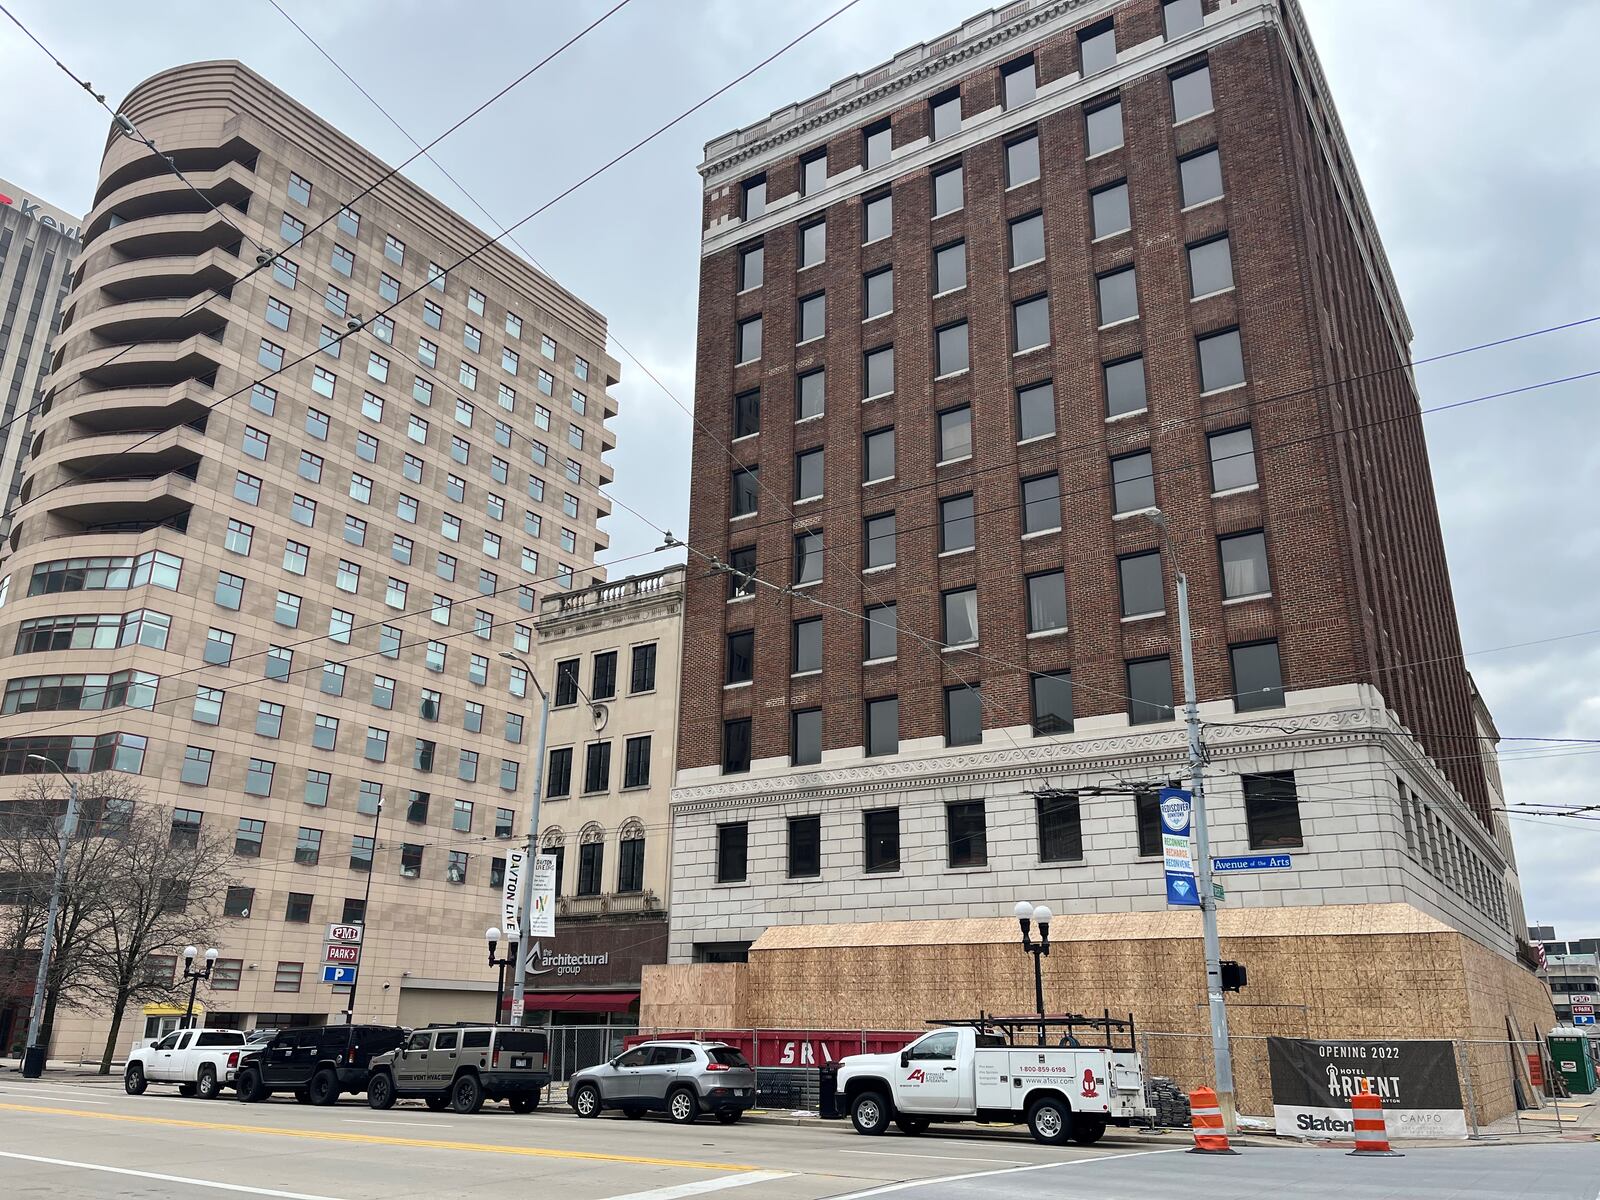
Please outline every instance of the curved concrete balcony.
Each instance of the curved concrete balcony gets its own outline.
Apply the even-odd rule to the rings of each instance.
[[[179,255],[130,261],[112,260],[98,266],[73,289],[72,308],[85,298],[98,294],[121,302],[196,296],[207,290],[226,292],[246,274],[251,265],[238,256],[219,248],[197,255]],[[70,307],[64,319],[70,323],[72,316]]]
[[[222,344],[202,333],[183,340],[140,345],[91,348],[83,346],[69,347],[60,364],[46,381],[46,391],[51,392],[80,378],[102,388],[169,388],[187,380],[209,378],[220,368],[223,354]]]
[[[142,144],[126,138],[111,136],[101,162],[101,174],[96,192],[95,209],[114,192],[139,181],[172,175],[169,167]],[[184,128],[153,131],[148,132],[162,145],[162,154],[171,158],[179,169],[190,175],[222,169],[230,162],[250,162],[258,156],[260,150],[244,138],[234,135],[214,145],[180,146],[172,144],[186,136],[195,136]],[[132,117],[141,127],[150,114],[141,113]]]
[[[121,478],[76,482],[45,492],[37,498],[19,506],[14,520],[17,525],[43,513],[91,528],[120,525],[152,526],[191,509],[199,497],[198,484],[181,475],[165,474],[155,478]]]
[[[57,429],[53,423],[45,432],[47,448],[27,465],[30,478],[47,467],[59,467],[81,477],[83,482],[91,482],[102,473],[120,476],[153,476],[196,464],[206,455],[207,441],[205,435],[184,425],[158,430],[132,430],[72,438],[57,445],[48,444]]]
[[[230,303],[212,294],[203,293],[200,297],[191,299],[173,298],[142,300],[113,304],[93,310],[81,319],[64,327],[58,337],[63,345],[83,337],[95,337],[101,346],[108,342],[119,345],[157,338],[166,341],[177,341],[198,333],[216,333],[225,328],[230,318]]]
[[[160,214],[206,211],[205,199],[220,207],[240,202],[248,204],[258,180],[255,174],[238,162],[230,162],[213,170],[188,173],[188,181],[194,185],[194,191],[181,179],[169,172],[127,183],[104,195],[85,220],[82,235],[85,248],[110,228],[114,216],[126,221]],[[234,220],[242,224],[243,215],[241,211]]]
[[[139,259],[180,255],[198,255],[215,248],[232,245],[240,241],[241,235],[236,225],[243,226],[243,213],[237,221],[225,213],[209,211],[201,213],[161,214],[128,221],[109,230],[94,244],[93,251],[114,250],[126,257]]]
[[[80,392],[68,398],[56,400],[48,411],[48,421],[73,421],[79,429],[95,434],[141,431],[176,427],[199,419],[218,398],[216,391],[195,378],[170,387],[126,388]]]

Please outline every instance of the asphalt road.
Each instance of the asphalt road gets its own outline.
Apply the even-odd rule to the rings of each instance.
[[[1188,1138],[1111,1133],[1094,1149],[1040,1147],[1020,1133],[957,1126],[921,1137],[859,1138],[846,1123],[672,1126],[658,1119],[580,1121],[562,1107],[519,1116],[495,1105],[472,1117],[433,1113],[412,1101],[379,1113],[354,1100],[332,1108],[309,1108],[284,1099],[258,1105],[184,1099],[157,1084],[143,1097],[126,1097],[118,1081],[24,1080],[8,1074],[0,1077],[0,1189],[7,1200],[132,1197],[183,1200],[249,1195],[299,1200],[358,1200],[528,1194],[530,1187],[558,1200],[688,1200],[706,1194],[725,1200],[853,1200],[892,1195],[898,1200],[1081,1200],[1182,1194],[1186,1200],[1228,1200],[1255,1195],[1456,1198],[1537,1197],[1541,1200],[1600,1200],[1600,1144],[1424,1149],[1399,1159],[1357,1160],[1335,1150],[1256,1148],[1226,1159],[1182,1154]]]

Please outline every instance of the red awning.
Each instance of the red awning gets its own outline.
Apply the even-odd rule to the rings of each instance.
[[[559,1012],[606,1013],[625,1013],[640,997],[639,991],[626,992],[549,993],[531,992],[526,993],[526,1007],[530,1009],[547,1009]]]

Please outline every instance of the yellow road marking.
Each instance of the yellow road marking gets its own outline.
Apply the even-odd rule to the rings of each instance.
[[[755,1171],[761,1169],[750,1165],[684,1160],[536,1147],[513,1146],[434,1139],[406,1138],[366,1134],[199,1121],[140,1115],[81,1111],[72,1109],[0,1103],[0,1110],[78,1118],[250,1134],[285,1136],[311,1140],[512,1155],[516,1156],[608,1162],[725,1172]]]

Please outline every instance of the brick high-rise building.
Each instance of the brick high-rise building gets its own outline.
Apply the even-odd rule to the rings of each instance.
[[[248,68],[220,61],[173,68],[137,86],[119,109],[187,176],[115,129],[108,138],[0,585],[0,641],[5,677],[0,773],[38,771],[37,753],[70,771],[134,771],[152,802],[171,809],[175,838],[214,828],[235,841],[239,882],[219,935],[217,972],[202,997],[214,1022],[288,1024],[337,1019],[346,997],[319,980],[327,924],[368,918],[357,1017],[397,1020],[490,1015],[495,975],[485,961],[484,930],[495,923],[506,844],[525,835],[539,709],[525,672],[498,652],[523,655],[555,686],[536,634],[541,596],[604,581],[593,556],[602,548],[617,364],[607,356],[605,318],[517,256],[494,245],[457,267],[487,236]],[[99,1048],[104,1015],[63,1012],[55,1046]],[[130,1039],[172,1017],[160,1008],[125,1020]]]
[[[1516,952],[1515,869],[1498,840],[1453,603],[1409,357],[1411,331],[1323,74],[1295,0],[1024,0],[990,12],[706,146],[690,546],[728,567],[689,571],[673,858],[673,959],[734,960],[769,925],[999,915],[1022,895],[1076,914],[1166,907],[1153,787],[1186,774],[1173,568],[1189,574],[1215,856],[1272,856],[1226,878],[1229,907],[1407,902],[1507,956]],[[1165,513],[1172,553],[1146,513]]]

